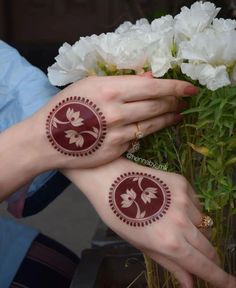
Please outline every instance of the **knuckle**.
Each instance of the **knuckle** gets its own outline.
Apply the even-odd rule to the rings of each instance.
[[[157,101],[159,100],[155,101],[154,103],[150,104],[151,107],[150,108],[151,112],[158,114],[162,114],[160,113],[163,112],[165,110],[165,106],[166,106],[164,101]]]
[[[100,88],[100,92],[102,97],[104,101],[113,101],[118,98],[118,94],[119,94],[117,90],[113,88],[107,86],[103,86],[103,84]]]
[[[115,151],[114,147],[120,146],[122,143],[122,138],[120,134],[118,133],[112,133],[112,136],[111,134],[109,139],[110,147],[112,147],[111,151],[112,150]]]
[[[175,215],[174,222],[177,227],[181,228],[181,229],[186,227],[187,226],[187,222],[185,217],[182,215],[177,215],[179,214]]]
[[[112,111],[111,109],[106,117],[107,125],[110,126],[115,126],[120,124],[123,123],[124,119],[125,118],[123,113],[117,109],[112,109]]]
[[[177,175],[176,180],[175,184],[176,183],[180,188],[181,186],[181,190],[187,191],[189,187],[189,183],[185,177],[181,175],[175,174]]]
[[[189,207],[189,203],[190,205],[189,201],[189,197],[188,199],[187,195],[181,195],[183,196],[179,197],[179,201],[178,202],[180,206],[181,206],[184,211],[186,211]]]
[[[168,239],[166,239],[164,246],[165,250],[168,255],[173,255],[173,254],[175,255],[180,253],[182,249],[182,247],[178,240],[176,238],[172,237]]]
[[[209,259],[214,261],[218,258],[215,250],[214,249],[210,249],[210,251],[208,251],[208,257]]]
[[[176,96],[183,96],[184,92],[184,88],[185,86],[183,85],[183,81],[175,80],[174,85],[175,83],[174,87],[174,91]]]
[[[181,252],[181,258],[188,259],[188,258],[192,258],[193,256],[193,249],[191,247],[185,246],[186,247],[182,247]]]
[[[106,159],[114,159],[118,157],[120,155],[116,155],[119,153],[117,153],[117,149],[113,149],[115,148],[114,147],[106,149]]]
[[[159,94],[157,92],[157,88],[156,81],[154,79],[150,79],[145,77],[144,76],[142,81],[144,81],[145,87],[145,89],[149,95],[155,95]]]

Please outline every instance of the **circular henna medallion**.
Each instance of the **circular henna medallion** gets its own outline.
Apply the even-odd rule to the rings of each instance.
[[[116,216],[125,223],[132,226],[139,227],[150,224],[162,218],[169,208],[171,203],[171,194],[168,187],[163,181],[156,177],[145,173],[131,172],[122,175],[115,180],[110,189],[109,196],[109,203]]]
[[[46,126],[46,131],[47,137],[54,148],[65,155],[74,156],[86,156],[96,151],[101,145],[104,140],[106,133],[106,123],[105,118],[100,110],[94,103],[87,99],[75,96],[60,101],[50,113],[47,119]]]

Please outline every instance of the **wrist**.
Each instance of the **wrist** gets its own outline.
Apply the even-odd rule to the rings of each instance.
[[[30,118],[18,124],[17,124],[6,130],[0,134],[0,168],[1,172],[0,179],[0,185],[1,189],[0,194],[0,200],[4,199],[21,187],[29,182],[36,176],[42,172],[47,170],[47,163],[46,158],[40,149],[40,145],[38,136],[36,132],[36,128],[31,118]]]

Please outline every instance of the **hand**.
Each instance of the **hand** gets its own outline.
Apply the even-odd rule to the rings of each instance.
[[[5,198],[17,189],[44,171],[61,168],[81,168],[94,167],[118,158],[129,146],[129,142],[136,137],[137,128],[135,123],[139,121],[139,128],[145,136],[175,122],[180,119],[179,111],[184,107],[183,102],[179,103],[178,96],[189,95],[197,92],[196,88],[187,82],[172,80],[157,80],[152,78],[150,74],[146,74],[146,77],[137,76],[103,77],[93,77],[82,80],[69,86],[51,99],[45,106],[32,116],[20,123],[9,128],[0,135],[0,150],[2,173],[0,179],[1,192],[0,200]]]
[[[45,107],[36,114],[38,131],[41,131],[41,135],[46,135],[45,126],[46,119],[48,116],[47,129],[47,134],[49,141],[46,138],[47,148],[54,152],[56,161],[54,166],[58,168],[82,168],[95,167],[113,160],[117,158],[128,149],[130,145],[130,141],[134,140],[139,129],[145,136],[177,122],[181,120],[179,113],[185,105],[185,102],[179,100],[178,97],[190,95],[197,93],[197,89],[188,82],[173,80],[159,80],[152,78],[148,73],[148,77],[133,76],[91,77],[77,82],[69,86],[52,99]],[[139,123],[137,128],[135,123]]]
[[[180,287],[193,288],[193,283],[192,274],[197,276],[202,279],[219,288],[231,288],[236,287],[236,279],[222,270],[219,265],[219,260],[215,250],[209,241],[196,227],[200,224],[202,215],[201,209],[192,187],[182,176],[172,173],[165,172],[143,167],[123,159],[120,159],[111,163],[95,169],[79,170],[70,170],[64,171],[64,174],[81,189],[91,202],[104,222],[113,230],[124,239],[148,255],[157,262],[168,270],[173,273],[182,286]],[[162,194],[153,188],[158,187],[145,177],[140,181],[128,176],[129,180],[125,182],[123,175],[131,172],[146,173],[160,179],[169,188],[171,200],[169,207],[163,205]],[[166,200],[170,197],[166,187]],[[162,207],[156,215],[156,213],[161,205]],[[140,185],[143,190],[141,194]],[[115,186],[111,185],[115,182]]]

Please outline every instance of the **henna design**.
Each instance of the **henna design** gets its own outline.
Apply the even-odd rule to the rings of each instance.
[[[131,226],[142,227],[158,220],[164,216],[169,208],[171,203],[171,194],[169,189],[163,181],[156,177],[146,173],[132,172],[121,174],[116,180],[115,180],[110,189],[109,196],[109,203],[112,210],[120,220]]]
[[[46,122],[46,131],[47,137],[52,146],[58,151],[63,154],[71,156],[86,156],[91,154],[97,150],[101,145],[105,138],[106,132],[106,123],[105,118],[97,106],[91,101],[87,99],[75,96],[60,101],[50,113]]]

